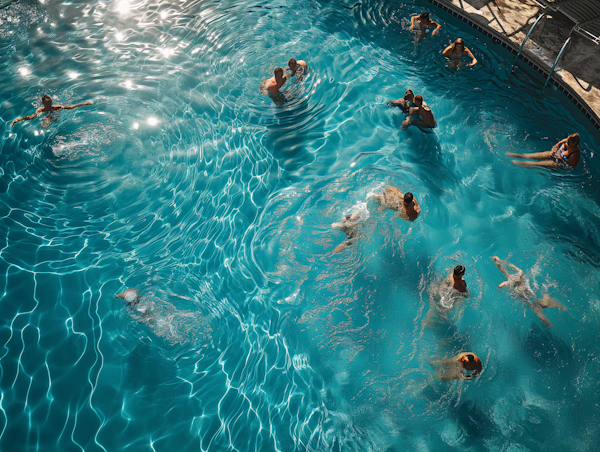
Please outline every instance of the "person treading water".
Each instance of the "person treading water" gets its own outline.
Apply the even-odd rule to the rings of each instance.
[[[268,94],[273,97],[280,94],[280,88],[285,84],[287,80],[287,76],[283,74],[283,70],[280,66],[274,69],[274,76],[270,78],[265,80],[261,83],[260,88],[261,93]]]
[[[308,67],[306,61],[302,60],[295,61],[292,57],[288,62],[288,66],[284,69],[291,71],[289,78],[296,76],[297,77],[297,81],[301,81],[306,74],[308,74]]]
[[[408,114],[410,108],[414,107],[414,93],[411,89],[407,89],[405,93],[403,98],[399,98],[399,99],[387,101],[386,105],[390,107],[397,107],[401,109],[403,113]]]
[[[450,59],[456,59],[460,60],[461,57],[466,55],[472,58],[472,62],[466,65],[469,67],[476,65],[478,61],[469,49],[465,47],[464,42],[462,38],[458,38],[455,42],[446,47],[443,51],[444,56]]]
[[[543,313],[543,309],[550,308],[558,308],[564,311],[568,309],[557,300],[550,298],[548,294],[543,295],[542,299],[539,299],[530,287],[527,280],[525,280],[523,270],[510,263],[502,260],[497,256],[492,256],[491,258],[499,269],[508,280],[499,284],[498,288],[508,287],[512,290],[514,294],[527,304],[547,327],[552,327],[554,326]],[[510,274],[505,267],[510,267],[518,273]]]
[[[438,367],[435,377],[442,381],[453,380],[472,379],[481,373],[482,367],[482,363],[478,356],[470,352],[463,352],[452,358],[440,361],[433,361],[431,364]],[[471,370],[470,374],[466,373]]]
[[[426,28],[434,28],[430,36],[435,36],[441,27],[441,25],[431,20],[427,11],[423,11],[420,15],[411,17],[411,25],[408,30],[413,30],[416,22],[418,23],[417,38],[417,42],[421,41],[426,35]]]
[[[382,192],[372,196],[374,200],[378,200],[383,208],[384,208],[398,211],[400,215],[404,220],[413,222],[418,217],[421,212],[420,206],[410,191],[404,194],[398,188],[391,186],[386,186]]]
[[[432,111],[426,103],[421,95],[416,95],[414,98],[414,107],[409,108],[409,112],[410,116],[402,123],[402,129],[404,130],[412,125],[422,128],[435,128],[437,124]]]
[[[65,106],[61,105],[53,105],[52,98],[48,95],[42,95],[42,101],[43,107],[39,107],[33,114],[26,116],[16,118],[12,121],[11,126],[12,127],[17,123],[22,121],[29,120],[33,119],[42,113],[46,113],[47,117],[49,113],[65,109],[72,109],[88,105],[93,105],[93,102],[86,102],[73,105],[69,105]]]

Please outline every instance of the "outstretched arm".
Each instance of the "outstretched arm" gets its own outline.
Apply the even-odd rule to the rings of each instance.
[[[433,36],[438,32],[441,27],[442,26],[438,23],[432,21],[432,25],[434,25],[437,27],[433,30],[432,35]]]
[[[81,103],[73,105],[61,106],[56,106],[65,109],[72,109],[83,106],[89,105],[93,105],[93,103],[91,102],[83,102],[85,103]]]
[[[519,276],[523,276],[524,273],[523,270],[522,270],[514,265],[514,264],[506,262],[507,266],[509,266],[514,269],[514,270],[518,272]]]
[[[411,17],[411,27],[410,25],[409,30],[412,30],[413,29],[415,25],[415,20],[420,17],[418,16],[415,16]]]
[[[40,111],[41,111],[45,108],[44,107],[40,107],[32,114],[27,116],[19,117],[13,120],[11,124],[11,128],[12,127],[17,123],[26,120],[30,120],[36,118]]]
[[[465,47],[465,53],[471,57],[472,58],[472,62],[467,65],[468,67],[476,65],[478,61],[469,49]]]

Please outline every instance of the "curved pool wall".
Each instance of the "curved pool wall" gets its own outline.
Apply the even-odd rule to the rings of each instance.
[[[598,337],[600,321],[597,134],[581,125],[584,117],[557,92],[539,97],[539,81],[521,70],[509,75],[513,57],[473,31],[445,22],[439,36],[413,44],[406,18],[422,10],[423,4],[395,2],[180,2],[97,2],[16,2],[0,11],[0,64],[3,131],[0,158],[0,264],[3,290],[0,305],[0,451],[357,450],[590,451],[599,443]],[[524,269],[536,294],[550,293],[569,309],[546,312],[555,327],[547,329],[531,311],[497,287],[503,277],[489,258],[495,254]],[[506,152],[542,152],[574,130],[581,133],[582,160],[575,171],[528,170],[512,166]],[[311,72],[304,82],[288,86],[289,102],[280,108],[258,93],[257,85],[290,56],[307,59]],[[439,124],[433,134],[398,129],[403,117],[384,102],[399,97],[407,86],[426,96]],[[436,381],[430,361],[467,350],[475,352],[484,362],[483,374],[470,382]],[[368,196],[388,183],[413,192],[424,212],[412,225],[377,207]],[[471,296],[448,312],[435,314],[436,284],[455,264],[464,263]],[[64,104],[92,100],[95,106],[62,112],[54,123],[37,120],[9,127],[13,118],[31,112],[44,92]],[[481,63],[474,68],[448,67],[439,50],[460,32]],[[345,236],[330,225],[356,210],[366,219],[355,244],[340,254],[331,254]],[[144,309],[131,310],[113,296],[131,286],[140,290]]]
[[[479,22],[474,18],[463,12],[450,3],[440,2],[436,0],[422,0],[425,7],[432,5],[475,29],[487,37],[492,39],[493,43],[501,46],[511,52],[516,56],[519,52],[519,46],[507,39],[492,28],[484,24]],[[550,88],[557,89],[583,113],[588,121],[590,121],[596,130],[600,132],[600,119],[590,106],[566,83],[558,78],[555,72],[548,83]],[[540,95],[545,95],[544,85],[548,79],[550,67],[543,63],[534,55],[525,49],[518,57],[518,62],[522,62],[534,70],[537,74],[532,74],[537,78],[541,77]],[[451,17],[443,16],[446,20],[453,20]],[[586,121],[582,120],[581,125],[587,125]],[[531,75],[531,70],[527,72]],[[515,68],[519,67],[515,64]]]

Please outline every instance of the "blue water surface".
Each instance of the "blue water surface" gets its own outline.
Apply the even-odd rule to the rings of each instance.
[[[269,0],[93,1],[25,0],[2,4],[0,11],[0,115],[3,129],[0,158],[0,359],[0,451],[9,451],[507,451],[592,451],[600,445],[600,335],[598,137],[566,101],[522,68],[510,75],[511,55],[426,2]],[[496,286],[505,279],[489,257],[495,254],[525,270],[534,292],[555,297],[569,309],[544,311],[555,327],[547,328],[523,303]],[[542,152],[575,130],[581,134],[582,161],[573,172],[514,167],[505,152]],[[403,114],[384,103],[402,96],[407,87],[424,96],[439,124],[431,134],[414,127],[400,131]],[[303,82],[285,84],[286,103],[280,107],[258,92],[258,85],[291,57],[308,61],[310,72]],[[477,353],[485,368],[473,381],[438,381],[431,362],[464,351]],[[423,211],[414,223],[405,222],[393,211],[381,210],[369,197],[389,184],[413,192]],[[464,264],[471,296],[439,314],[435,304],[436,285],[458,263]],[[54,122],[44,118],[9,126],[12,120],[39,107],[44,93],[63,105],[93,100],[94,106],[59,112]],[[444,25],[439,34],[416,43],[408,29],[410,16],[425,8]],[[481,63],[474,67],[449,67],[440,51],[460,35]],[[346,236],[331,225],[355,210],[365,219],[354,245],[335,255],[332,251]],[[138,309],[127,308],[114,294],[135,286],[143,295]]]

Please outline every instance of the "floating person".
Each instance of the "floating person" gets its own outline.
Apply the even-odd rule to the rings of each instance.
[[[463,265],[456,266],[451,274],[440,282],[432,284],[428,290],[431,309],[427,317],[429,319],[437,315],[447,316],[454,308],[459,306],[463,303],[465,299],[470,297],[466,282],[463,278],[466,270]]]
[[[430,108],[424,101],[422,95],[416,95],[414,98],[414,107],[409,108],[409,112],[410,116],[402,123],[402,130],[406,130],[411,124],[420,128],[436,128],[437,123]]]
[[[550,308],[558,308],[564,311],[568,309],[557,300],[550,298],[547,293],[540,300],[530,287],[527,280],[524,277],[524,271],[512,264],[502,260],[497,256],[492,256],[492,259],[498,268],[505,276],[508,280],[499,284],[498,288],[508,287],[512,290],[514,295],[518,297],[530,307],[538,317],[542,320],[546,327],[555,327],[543,313],[543,309]],[[510,274],[506,268],[508,265],[518,273]]]
[[[292,72],[289,75],[290,78],[296,76],[298,81],[302,81],[303,77],[308,73],[308,67],[306,61],[302,60],[295,61],[292,57],[288,62],[288,67],[284,68]]]
[[[346,234],[346,240],[335,247],[333,254],[340,253],[355,242],[358,235],[358,230],[365,220],[364,215],[360,212],[354,212],[354,213],[346,215],[341,223],[333,223],[331,227],[339,229]]]
[[[46,113],[46,117],[51,118],[49,114],[55,111],[71,109],[77,108],[82,106],[91,105],[94,103],[90,102],[86,102],[73,105],[61,106],[63,105],[53,105],[52,98],[48,95],[43,95],[42,98],[43,107],[39,107],[33,114],[27,116],[19,117],[13,120],[11,124],[12,128],[16,123],[27,120],[27,121],[33,119],[42,113]]]
[[[421,41],[426,35],[427,28],[436,28],[432,31],[431,36],[435,36],[441,27],[441,25],[431,20],[427,11],[423,11],[420,15],[411,17],[411,25],[408,30],[413,30],[416,22],[418,22],[417,39],[417,43]]]
[[[513,153],[506,153],[508,157],[536,160],[538,161],[514,161],[511,163],[526,167],[568,168],[567,167],[575,168],[578,164],[580,160],[580,147],[579,149],[580,138],[578,133],[573,133],[553,146],[552,150],[544,152],[519,154]]]
[[[431,364],[438,367],[435,377],[442,381],[453,380],[472,379],[481,373],[482,367],[481,360],[474,353],[468,352],[463,352],[452,358],[440,361],[433,361]],[[470,374],[466,373],[471,370]]]
[[[407,114],[410,108],[414,106],[414,92],[408,88],[405,93],[403,98],[400,98],[396,100],[391,100],[385,103],[388,107],[397,107],[401,109],[403,113]]]
[[[119,298],[122,299],[127,302],[125,306],[132,306],[132,308],[137,304],[139,303],[140,299],[140,295],[139,291],[133,288],[128,288],[126,291],[120,294],[115,294],[115,298]]]
[[[386,209],[396,210],[404,220],[414,222],[421,212],[420,206],[410,191],[404,194],[398,188],[391,186],[386,186],[383,191],[372,196],[374,200],[379,201],[382,207]]]
[[[458,63],[462,56],[468,56],[472,58],[472,62],[466,65],[469,67],[476,65],[478,61],[469,49],[465,47],[464,42],[462,38],[458,38],[454,43],[449,45],[443,52],[444,56],[450,59],[453,64],[458,64]]]

